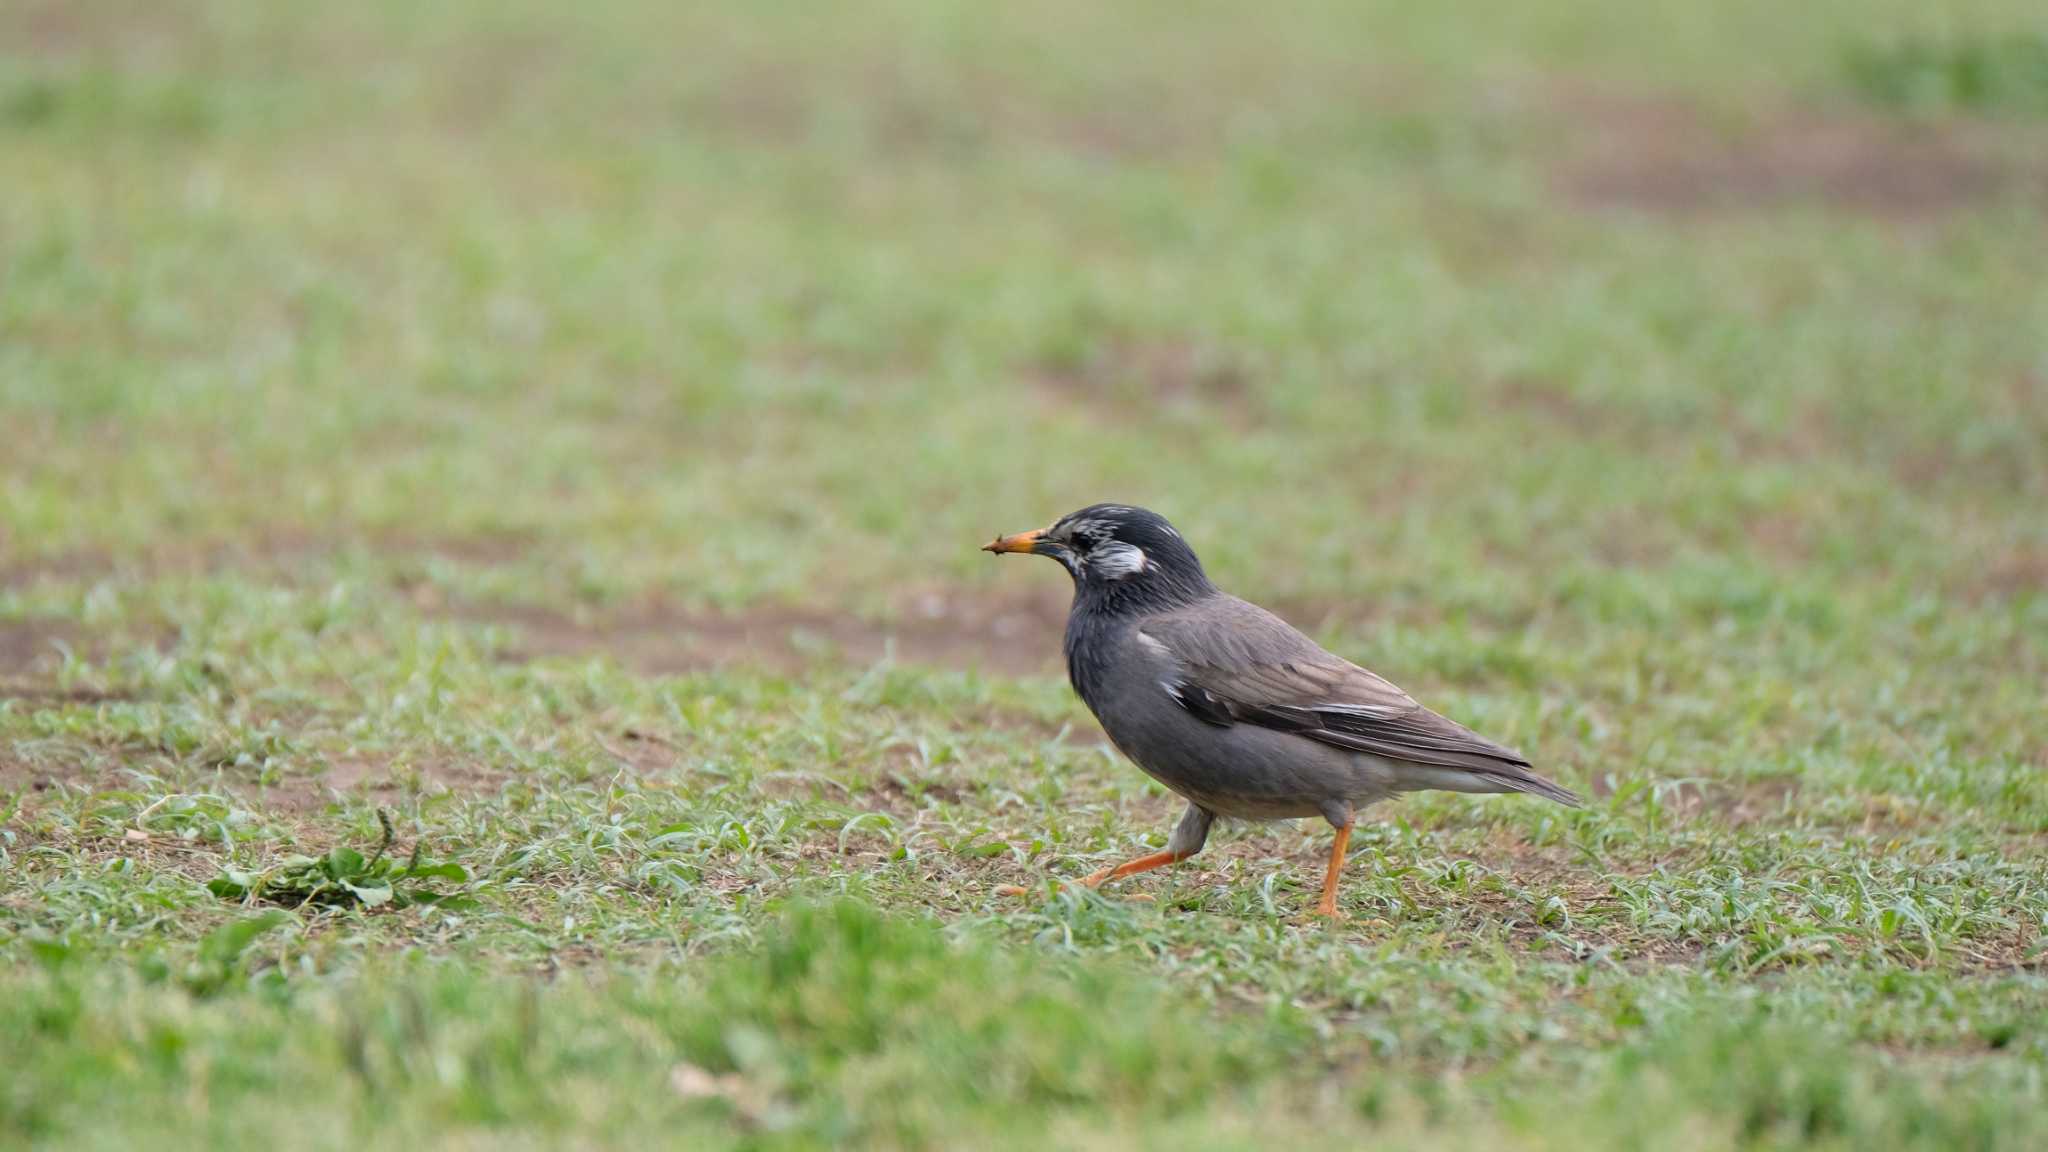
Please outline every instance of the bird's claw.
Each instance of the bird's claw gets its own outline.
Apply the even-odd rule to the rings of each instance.
[[[1055,892],[1073,885],[1093,890],[1098,889],[1110,876],[1112,869],[1105,869],[1073,881],[1067,881],[1051,878],[1047,881]],[[995,895],[1005,897],[1017,897],[1029,895],[1033,889],[1013,884],[1004,884],[993,889]]]

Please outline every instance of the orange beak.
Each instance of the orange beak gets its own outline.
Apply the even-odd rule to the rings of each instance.
[[[1038,529],[1012,535],[999,537],[983,547],[983,551],[997,554],[1010,553],[1036,553],[1044,533]]]

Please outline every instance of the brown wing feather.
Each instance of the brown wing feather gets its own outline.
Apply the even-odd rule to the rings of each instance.
[[[1577,796],[1531,772],[1528,759],[1426,708],[1388,680],[1328,652],[1270,612],[1234,597],[1216,596],[1191,607],[1149,618],[1141,631],[1167,649],[1181,664],[1182,680],[1176,693],[1185,707],[1211,723],[1250,723],[1290,732],[1331,745],[1412,763],[1465,770],[1492,778],[1504,786],[1576,806]]]

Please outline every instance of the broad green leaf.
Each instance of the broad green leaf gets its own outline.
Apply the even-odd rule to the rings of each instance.
[[[235,920],[213,931],[201,944],[199,954],[202,961],[225,966],[233,963],[252,942],[263,934],[290,920],[290,916],[281,910],[271,909],[259,914]]]

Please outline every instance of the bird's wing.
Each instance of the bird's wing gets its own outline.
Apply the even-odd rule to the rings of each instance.
[[[1141,635],[1166,651],[1178,665],[1178,675],[1164,686],[1187,711],[1214,725],[1249,723],[1296,734],[1331,745],[1401,761],[1473,772],[1508,790],[1530,792],[1576,806],[1577,796],[1533,773],[1526,757],[1426,708],[1388,680],[1328,652],[1271,613],[1235,597],[1215,596],[1188,607],[1152,616],[1140,626]]]

